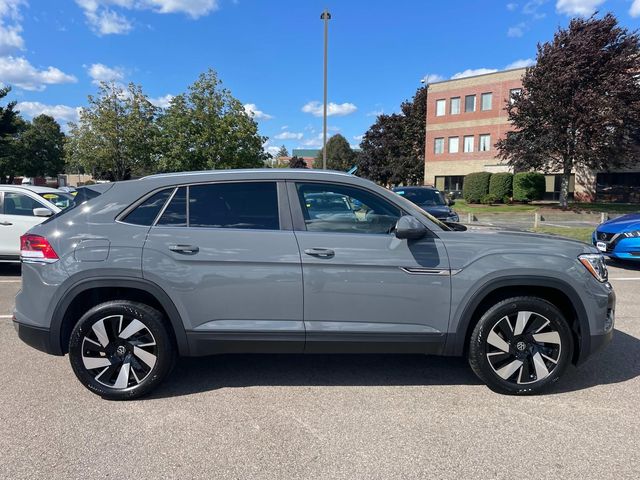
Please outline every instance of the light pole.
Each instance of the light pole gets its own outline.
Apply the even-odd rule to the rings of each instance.
[[[323,169],[327,169],[327,154],[326,150],[327,136],[327,57],[328,35],[328,23],[332,16],[326,8],[320,17],[324,22],[324,90],[323,113]]]

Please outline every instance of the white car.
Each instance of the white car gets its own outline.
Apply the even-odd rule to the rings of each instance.
[[[20,236],[36,225],[43,222],[47,218],[71,206],[74,200],[72,195],[53,188],[36,186],[0,185],[0,262],[19,262],[20,250]]]

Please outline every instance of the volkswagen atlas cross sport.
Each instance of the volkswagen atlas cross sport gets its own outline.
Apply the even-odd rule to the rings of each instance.
[[[101,194],[36,226],[20,239],[24,286],[16,298],[15,324],[19,337],[33,347],[55,355],[69,354],[71,367],[83,386],[107,399],[130,399],[148,393],[166,377],[177,355],[198,356],[225,353],[289,352],[294,353],[411,353],[466,356],[474,372],[494,391],[511,394],[537,394],[557,381],[570,363],[580,364],[613,336],[615,298],[603,258],[592,245],[525,232],[453,229],[395,193],[348,174],[313,171],[272,169],[159,175],[107,185]]]

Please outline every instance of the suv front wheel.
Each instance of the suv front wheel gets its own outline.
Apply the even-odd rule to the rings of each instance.
[[[71,334],[69,349],[70,362],[76,376],[85,387],[106,399],[119,400],[133,399],[144,395],[152,390],[168,375],[174,362],[175,352],[173,345],[160,312],[144,304],[124,300],[106,302],[94,307],[84,314],[75,326]]]
[[[546,300],[535,297],[516,297],[501,301],[489,309],[480,319],[472,332],[469,348],[469,362],[475,374],[495,392],[509,394],[536,394],[546,389],[560,378],[572,357],[573,351],[573,338],[568,323],[559,309]]]

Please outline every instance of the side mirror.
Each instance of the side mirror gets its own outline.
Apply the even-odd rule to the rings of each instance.
[[[427,234],[428,230],[426,227],[413,216],[402,216],[397,222],[395,230],[395,234],[398,239],[404,239],[415,240],[423,238]]]
[[[34,208],[33,211],[33,215],[37,217],[49,217],[53,215],[53,213],[50,209],[42,207],[40,208]]]

